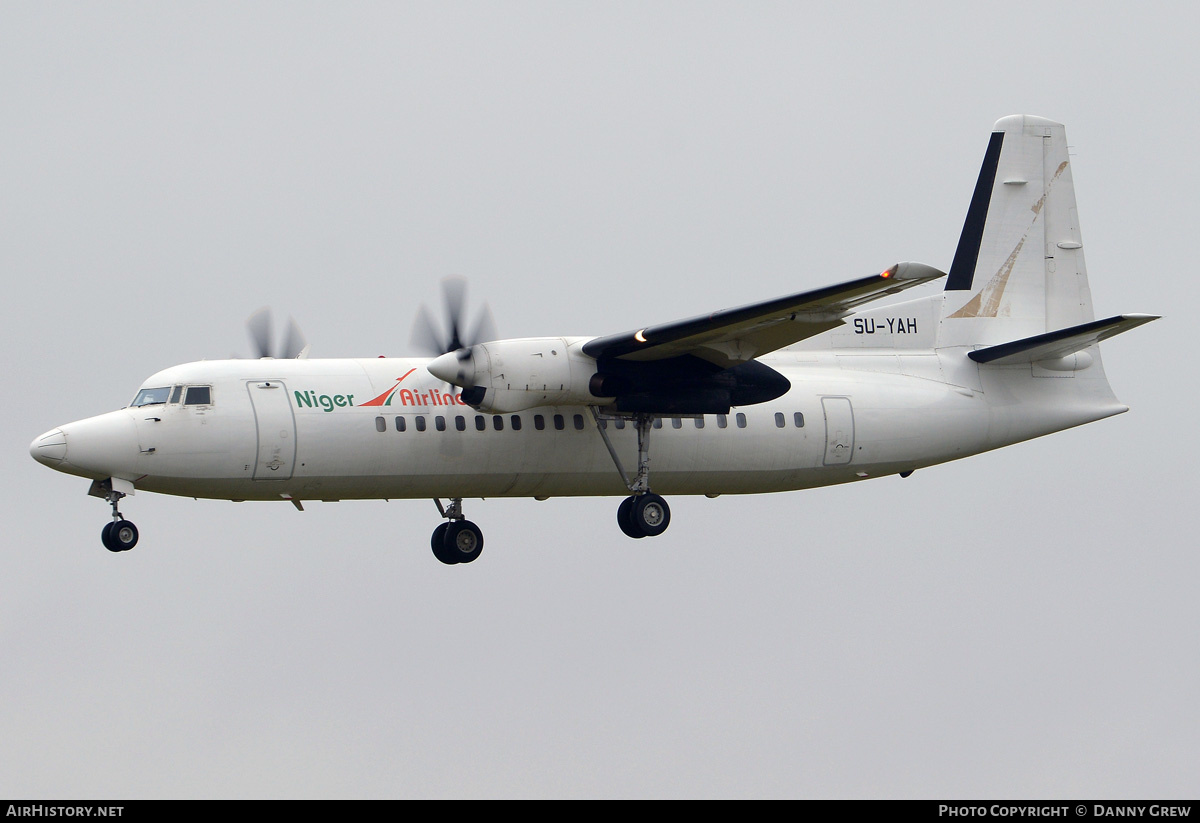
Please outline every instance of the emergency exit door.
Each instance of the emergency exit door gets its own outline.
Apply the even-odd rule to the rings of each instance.
[[[826,429],[826,445],[824,457],[824,466],[849,464],[853,458],[854,442],[854,425],[852,405],[848,397],[822,397],[822,404]]]

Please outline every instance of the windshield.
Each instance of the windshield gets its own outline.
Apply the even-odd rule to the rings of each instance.
[[[170,392],[170,386],[166,387],[142,389],[138,394],[131,405],[134,407],[166,403]]]

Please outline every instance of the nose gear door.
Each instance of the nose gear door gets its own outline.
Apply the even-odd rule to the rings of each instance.
[[[247,385],[255,415],[257,432],[257,459],[253,480],[289,480],[293,473],[296,453],[295,434],[295,422],[286,387],[282,380],[253,381]]]

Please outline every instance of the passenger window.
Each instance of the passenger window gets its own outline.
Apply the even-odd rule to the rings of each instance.
[[[496,431],[503,431],[504,425],[503,417],[500,415],[493,415],[493,426]]]
[[[386,432],[386,421],[384,417],[380,416],[375,418],[375,422],[376,428],[378,432]]]
[[[655,429],[662,429],[662,419],[658,417],[653,419],[652,427]]]
[[[574,414],[573,417],[573,424],[575,429],[581,431],[584,429],[584,417],[580,414]]]
[[[184,405],[211,405],[211,386],[188,386],[184,396]]]
[[[475,424],[476,430],[481,432],[486,430],[486,418],[480,415],[475,416]]]
[[[737,413],[735,418],[737,427],[745,429],[747,425],[746,417],[744,413]]]
[[[424,415],[417,415],[415,418],[415,424],[417,431],[422,432],[426,431],[426,421]]]
[[[727,415],[723,414],[716,415],[717,423],[718,427],[722,429],[727,428],[728,422]]]
[[[775,423],[778,428],[783,428],[785,425],[785,415],[781,412],[776,412],[774,415]]]
[[[534,416],[534,422],[535,430],[541,431],[545,429],[545,419],[543,415],[538,414]]]
[[[562,414],[555,414],[553,418],[554,426],[555,429],[560,431],[564,430],[565,426],[565,420]]]
[[[401,416],[397,416],[395,419],[396,430],[399,432],[406,432],[406,419]]]
[[[694,419],[696,429],[700,429],[704,428],[705,424],[704,418],[702,416]]]
[[[682,428],[682,419],[678,417],[672,417],[672,424],[673,428],[678,429]]]
[[[615,427],[620,430],[623,430],[625,427],[625,419],[617,419],[615,422]]]
[[[462,432],[466,430],[466,422],[464,417],[460,415],[455,417],[455,426],[457,431]]]
[[[435,417],[435,426],[437,431],[442,432],[446,431],[446,421],[444,416],[439,415]]]
[[[799,412],[794,412],[794,421],[795,427],[800,428],[804,428],[804,418],[803,413]]]
[[[519,415],[511,415],[511,425],[513,430],[517,431],[521,430],[522,426],[522,421]]]

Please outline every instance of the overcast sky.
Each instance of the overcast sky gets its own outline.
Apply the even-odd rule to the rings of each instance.
[[[1195,37],[1200,16],[1192,4],[936,3],[6,3],[0,4],[0,270],[3,280],[5,550],[0,568],[0,797],[1195,797],[1200,791],[1200,574],[1194,532],[1197,381],[1192,334],[1198,177]],[[615,526],[616,499],[466,501],[488,544],[474,565],[445,568],[428,551],[437,513],[431,501],[241,504],[139,494],[121,507],[142,531],[136,550],[113,556],[99,544],[108,509],[81,481],[31,461],[28,442],[48,428],[125,405],[148,374],[181,362],[249,353],[243,320],[265,303],[300,321],[316,356],[405,355],[418,304],[437,301],[441,277],[464,275],[505,336],[613,333],[865,275],[904,259],[948,268],[993,121],[1019,112],[1066,123],[1096,313],[1159,312],[1165,319],[1104,344],[1106,373],[1130,414],[953,464],[845,487],[756,497],[672,498],[672,528],[657,540],[629,541]]]

